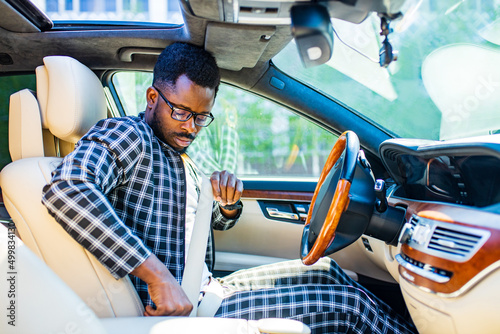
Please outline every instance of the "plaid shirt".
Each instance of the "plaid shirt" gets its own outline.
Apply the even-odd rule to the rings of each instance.
[[[111,118],[99,121],[78,143],[74,151],[68,155],[53,173],[51,182],[44,187],[43,203],[48,210],[70,235],[91,253],[118,279],[128,274],[143,262],[153,252],[166,266],[179,283],[181,283],[185,260],[185,243],[184,232],[186,201],[185,169],[180,154],[158,139],[144,120],[144,113],[136,117]],[[221,213],[218,205],[214,203],[212,218],[212,228],[224,231],[233,226],[237,219],[227,219]],[[144,305],[152,305],[146,283],[135,277],[130,276]],[[213,247],[211,236],[208,243],[207,258],[208,267],[212,268]]]

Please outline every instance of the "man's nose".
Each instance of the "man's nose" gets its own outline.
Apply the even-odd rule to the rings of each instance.
[[[197,130],[195,123],[195,117],[193,116],[188,120],[184,122],[183,123],[182,128],[183,128],[190,133],[196,132]]]

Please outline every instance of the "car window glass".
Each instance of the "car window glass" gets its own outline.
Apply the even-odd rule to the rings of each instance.
[[[131,72],[126,71],[115,73],[112,77],[112,84],[116,91],[126,115],[136,115],[145,110],[146,102],[146,91],[149,86],[151,86],[153,76],[151,72]]]
[[[116,21],[170,23],[183,23],[183,19],[179,1],[175,0],[157,0],[153,1],[145,0],[108,0],[104,1],[94,0],[32,0],[33,3],[41,10],[54,22],[61,21],[104,21],[111,22]]]
[[[500,115],[498,108],[500,73],[497,66],[500,55],[500,5],[498,1],[444,1],[409,1],[404,18],[390,23],[394,32],[389,35],[389,39],[398,54],[398,59],[385,68],[379,66],[379,52],[383,38],[380,34],[380,18],[374,13],[359,25],[333,19],[332,24],[335,31],[333,57],[326,63],[317,67],[303,68],[296,47],[293,41],[273,59],[274,64],[286,73],[306,82],[352,108],[363,116],[397,136],[441,140],[491,134],[500,132]],[[440,78],[439,83],[427,74],[432,74]],[[434,64],[425,74],[425,65]],[[471,46],[464,53],[464,44]],[[436,53],[447,56],[438,57]]]
[[[20,90],[27,88],[34,90],[36,86],[35,75],[15,75],[11,76],[4,76],[0,77],[0,170],[11,161],[9,150],[8,124],[9,110],[9,103],[10,95]]]
[[[337,137],[319,126],[270,101],[228,85],[221,84],[212,113],[216,119],[209,127],[202,129],[187,151],[205,173],[209,175],[216,170],[227,170],[246,178],[259,177],[287,178],[291,176],[317,179]],[[145,90],[151,85],[152,73],[120,72],[114,75],[112,81],[125,111],[127,115],[136,115],[145,108]]]

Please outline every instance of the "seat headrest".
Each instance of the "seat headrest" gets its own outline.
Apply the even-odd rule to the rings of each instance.
[[[43,135],[42,131],[39,108],[37,100],[33,92],[28,89],[24,89],[11,95],[9,105],[9,150],[12,161],[24,158],[40,156],[44,156]]]
[[[96,75],[87,67],[75,59],[65,56],[48,56],[43,59],[44,65],[37,67],[36,71],[37,85],[37,96],[41,111],[42,127],[49,130],[54,136],[68,142],[75,143],[98,121],[106,117],[107,107],[103,87]]]

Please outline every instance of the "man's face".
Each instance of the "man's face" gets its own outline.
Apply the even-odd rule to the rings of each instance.
[[[195,116],[184,122],[176,120],[171,117],[172,110],[154,88],[150,87],[147,92],[147,107],[145,115],[145,120],[158,138],[169,145],[177,151],[182,152],[188,147],[195,138],[202,127],[195,125]],[[172,106],[197,113],[209,113],[213,107],[215,91],[216,90],[199,86],[193,83],[187,76],[183,75],[178,78],[174,88],[170,89],[159,87],[158,88]]]

